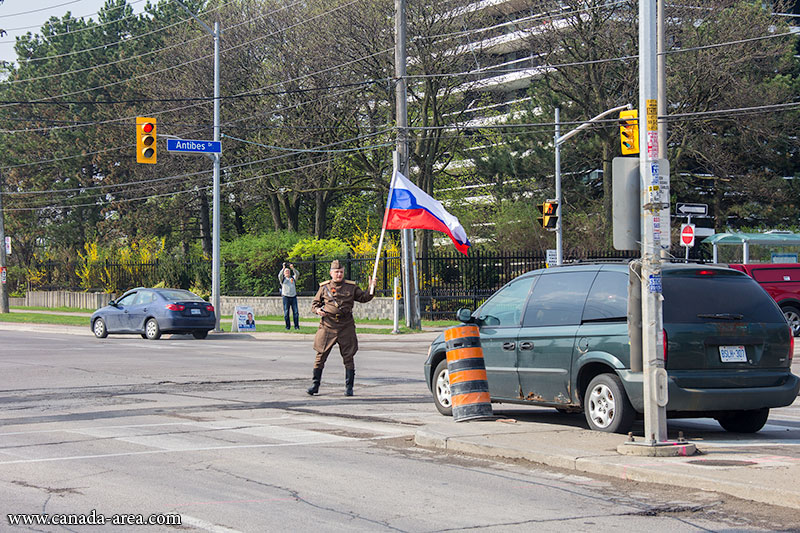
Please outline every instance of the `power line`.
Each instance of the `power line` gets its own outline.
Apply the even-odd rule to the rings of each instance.
[[[146,103],[191,102],[211,102],[216,99],[212,97],[185,97],[163,98],[144,98],[120,100],[49,100],[45,101],[39,100],[0,100],[0,104],[13,105],[109,105],[125,104]],[[247,92],[217,98],[222,101],[267,96],[276,96],[290,94],[299,94],[323,91],[340,88],[357,87],[388,82],[390,78],[381,79],[319,87],[290,89],[279,91]],[[92,124],[87,121],[86,125]],[[338,66],[347,66],[343,64]]]
[[[44,26],[39,24],[30,26],[14,28],[6,28],[6,32],[13,32],[32,29],[39,29]],[[108,11],[113,11],[145,1],[146,0],[135,0],[128,2],[123,6],[111,7]],[[83,29],[66,32],[59,34],[53,34],[48,37],[56,37],[75,33],[79,33],[88,29],[86,28]],[[101,24],[98,24],[99,27],[116,22],[123,21],[136,16],[135,14],[131,16],[122,18],[114,21]],[[75,17],[76,20],[83,19],[101,13],[98,11],[85,15]],[[7,41],[0,41],[0,44],[14,44],[16,40],[9,40]],[[50,24],[49,20],[45,21],[44,25]]]
[[[259,90],[284,84],[293,81],[298,81],[317,74],[329,71],[346,66],[393,50],[387,49],[369,55],[346,63],[301,76],[292,80],[277,83],[260,88]],[[116,82],[111,83],[101,86],[82,90],[56,96],[48,97],[45,101],[72,95],[89,92],[94,90],[106,88],[121,84],[132,80],[121,80]],[[131,78],[134,80],[164,72],[202,60],[211,57],[207,55],[180,64],[157,71],[144,74]],[[310,22],[324,15],[330,14],[337,10],[355,3],[360,0],[353,0],[348,3],[291,26],[282,30],[282,31],[299,25],[303,23]],[[227,52],[268,37],[269,36],[263,36],[225,50]],[[19,130],[15,132],[28,132],[52,130],[64,128],[55,127],[57,128],[46,128]],[[167,110],[157,113],[160,114],[195,107],[192,105]],[[125,119],[111,119],[100,124],[117,122]],[[131,119],[135,117],[127,117],[127,119]]]
[[[123,58],[115,61],[74,70],[70,70],[53,74],[31,78],[24,78],[13,80],[7,80],[6,83],[13,84],[23,83],[45,79],[50,79],[119,64],[130,61],[143,58],[154,54],[161,53],[179,47],[183,47],[190,43],[207,38],[206,34],[182,42],[152,50],[144,53]],[[192,19],[188,18],[175,23],[135,36],[99,46],[58,55],[26,60],[28,62],[48,60],[106,48],[120,44],[127,44],[146,36],[172,28]],[[288,9],[304,1],[299,0],[294,3],[265,14],[256,19],[260,19],[274,14],[282,10]],[[253,21],[249,20],[227,28],[227,31]],[[233,2],[228,2],[208,12],[217,10]]]
[[[230,127],[243,128],[238,123],[251,120],[257,117],[269,116],[273,113],[278,113],[296,108],[307,103],[311,103],[330,98],[337,98],[354,90],[351,89],[347,91],[335,92],[330,92],[321,98],[275,109],[260,114],[247,116],[234,120],[223,123],[221,127]],[[4,170],[51,163],[116,151],[133,148],[136,144],[125,145],[106,149],[67,156],[53,159],[15,165],[0,167],[0,170]],[[327,129],[322,126],[269,125],[262,126],[244,126],[246,130],[269,129]],[[166,122],[167,126],[172,125],[188,127],[196,129],[184,134],[192,134],[203,130],[210,129],[213,125],[184,124],[173,122]],[[118,127],[127,127],[129,125],[113,124]],[[86,124],[82,121],[75,124]],[[166,124],[162,123],[162,127]]]
[[[124,187],[184,178],[208,173],[211,171],[199,171],[191,173],[187,173],[154,179],[137,181],[118,184],[108,184],[93,186],[72,188],[68,189],[58,189],[31,191],[8,191],[3,194],[14,196],[19,196],[31,194],[53,194],[71,192],[83,192],[91,190],[99,190],[117,187]],[[316,150],[307,150],[319,153],[336,153],[336,150],[322,150],[330,147],[371,138],[392,131],[392,128],[383,130],[350,138],[319,146]],[[239,168],[286,158],[293,154],[289,153],[270,157],[259,160],[240,163],[223,167],[222,170],[227,172]],[[371,150],[386,145],[373,145],[359,150]],[[278,147],[269,147],[271,148],[282,149]],[[235,139],[245,142],[243,139]]]
[[[69,0],[69,1],[47,7],[32,10],[21,12],[9,14],[2,14],[3,19],[7,18],[46,11],[67,5],[76,3],[82,0]]]
[[[7,211],[39,211],[49,209],[72,209],[82,207],[100,207],[117,203],[124,203],[178,195],[201,190],[206,190],[211,189],[212,185],[200,187],[196,186],[190,189],[159,194],[143,196],[134,198],[108,200],[104,202],[98,201],[90,203],[54,206],[53,205],[27,208],[3,208]],[[220,185],[228,187],[234,185],[271,177],[288,173],[292,173],[324,164],[330,163],[334,158],[328,158],[320,161],[281,170],[266,174],[226,182]],[[311,192],[309,191],[299,191],[302,192]]]
[[[676,53],[694,51],[706,49],[715,48],[732,45],[743,44],[751,42],[787,36],[793,36],[797,34],[791,31],[783,33],[757,37],[733,41],[693,47],[676,49],[663,52],[664,55],[667,55]]]

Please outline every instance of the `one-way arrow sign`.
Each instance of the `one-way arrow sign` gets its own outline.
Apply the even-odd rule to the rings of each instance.
[[[690,203],[676,203],[676,214],[684,216],[706,216],[708,212],[708,204]]]

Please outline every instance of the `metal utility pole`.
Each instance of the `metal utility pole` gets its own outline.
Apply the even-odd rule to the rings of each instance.
[[[395,0],[395,60],[397,143],[395,168],[405,176],[409,176],[409,169],[406,72],[406,33],[405,0]],[[416,264],[414,234],[412,229],[403,229],[401,233],[403,260],[403,292],[406,326],[416,330],[421,329],[416,271]]]
[[[213,220],[212,255],[212,298],[216,318],[215,331],[221,331],[220,322],[221,309],[220,302],[220,218],[220,165],[221,153],[215,153],[213,164],[213,202],[212,216]],[[220,142],[220,63],[219,59],[220,39],[220,22],[215,22],[212,34],[214,39],[214,91],[213,114],[213,141]]]
[[[0,284],[0,313],[9,313],[9,308],[8,291],[6,290],[7,274],[5,270],[7,266],[7,262],[5,246],[4,219],[3,207],[2,203],[4,192],[4,179],[1,173],[0,175],[0,270],[5,277]]]
[[[212,305],[214,306],[216,318],[215,331],[221,331],[220,324],[220,231],[220,152],[209,155],[213,160],[213,178],[212,221]],[[179,0],[174,0],[213,37],[214,51],[214,66],[213,83],[214,87],[213,112],[213,141],[220,142],[220,58],[219,54],[221,34],[219,22],[215,22],[213,30],[193,13]]]
[[[666,90],[666,80],[665,65],[666,61],[665,48],[665,25],[664,14],[665,0],[657,0],[657,31],[658,47],[657,51],[658,79],[658,113],[659,117],[665,117],[667,105]],[[658,120],[658,138],[659,156],[667,160],[667,125],[665,120],[662,118]]]
[[[563,264],[563,233],[562,204],[561,169],[560,146],[567,140],[579,132],[587,128],[593,123],[610,114],[626,109],[633,108],[629,103],[625,105],[616,107],[603,112],[580,125],[564,135],[560,135],[560,109],[555,107],[555,134],[554,138],[555,158],[555,198],[557,203],[556,212],[556,242],[557,260],[556,264],[559,266]]]
[[[554,143],[555,151],[555,186],[556,212],[556,265],[560,267],[563,263],[563,232],[562,203],[560,145],[562,141],[560,141],[560,110],[557,106],[554,111],[555,127]]]
[[[643,380],[645,443],[652,446],[667,441],[666,409],[668,380],[663,357],[662,277],[660,251],[661,243],[661,220],[662,199],[660,187],[658,115],[657,89],[658,83],[656,37],[656,0],[639,0],[639,71],[640,81],[639,104],[639,128],[642,235],[642,326]]]

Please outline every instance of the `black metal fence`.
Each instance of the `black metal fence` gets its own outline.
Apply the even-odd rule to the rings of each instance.
[[[495,291],[511,280],[528,271],[545,267],[547,259],[540,251],[506,253],[487,253],[473,252],[469,257],[456,252],[437,252],[417,258],[416,268],[422,319],[451,319],[458,308],[465,307],[474,309]],[[185,262],[163,260],[150,262],[111,262],[82,263],[44,262],[31,269],[36,275],[29,277],[29,290],[105,290],[120,292],[136,286],[152,286],[160,284],[211,293],[211,261]],[[227,295],[254,296],[279,296],[278,273],[282,267],[280,263],[261,265],[260,274],[254,275],[252,266],[225,262],[221,267],[221,292]],[[298,294],[307,296],[316,294],[319,283],[329,278],[330,258],[292,261],[299,274],[297,282]],[[384,252],[378,262],[376,296],[392,296],[394,277],[399,278],[402,286],[401,257]],[[349,256],[340,259],[344,265],[346,278],[357,281],[364,286],[374,267],[374,257],[353,257]],[[564,258],[564,264],[600,260],[627,260],[639,256],[638,252],[607,252],[603,251],[569,255]],[[98,287],[87,287],[86,279],[97,279]]]

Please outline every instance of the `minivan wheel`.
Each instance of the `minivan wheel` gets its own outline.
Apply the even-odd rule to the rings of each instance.
[[[207,338],[209,331],[207,330],[196,330],[192,332],[193,337],[196,339],[203,339]]]
[[[160,328],[155,318],[150,318],[145,325],[145,335],[148,340],[157,340],[160,338],[161,334]]]
[[[785,317],[790,326],[793,335],[796,337],[800,336],[800,311],[795,306],[788,305],[781,308]]]
[[[452,416],[451,389],[450,390],[449,375],[446,359],[442,359],[436,367],[433,376],[432,387],[435,406],[440,413],[446,416]]]
[[[722,416],[717,417],[716,419],[722,428],[729,432],[742,433],[755,433],[764,427],[769,415],[769,408],[763,408],[763,409],[743,411],[731,411]]]
[[[614,374],[605,373],[597,376],[591,380],[584,396],[584,412],[590,429],[600,431],[612,433],[627,433],[632,425],[636,414],[630,402],[618,376]]]

